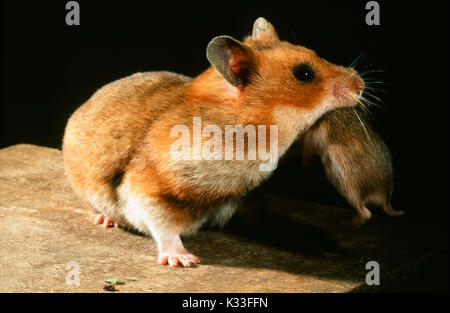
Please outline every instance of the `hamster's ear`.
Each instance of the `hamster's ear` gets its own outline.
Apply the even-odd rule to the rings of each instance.
[[[252,34],[252,38],[256,40],[268,42],[274,42],[279,40],[279,38],[275,29],[272,24],[262,17],[260,17],[254,22]]]
[[[219,36],[212,39],[208,45],[206,53],[208,60],[211,64],[223,77],[227,82],[236,87],[243,87],[248,83],[253,67],[251,52],[240,41],[228,36]]]

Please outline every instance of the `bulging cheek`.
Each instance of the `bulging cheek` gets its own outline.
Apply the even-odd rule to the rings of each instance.
[[[330,89],[324,81],[320,81],[309,88],[302,93],[304,99],[302,99],[303,107],[312,109],[318,107],[320,107],[324,101],[325,100],[330,98]]]

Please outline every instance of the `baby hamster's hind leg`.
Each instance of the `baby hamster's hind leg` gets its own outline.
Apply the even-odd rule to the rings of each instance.
[[[366,221],[370,219],[372,214],[365,206],[358,206],[356,207],[357,213],[353,218],[352,221],[352,225],[355,227],[359,227],[363,225]]]
[[[381,208],[385,213],[386,214],[390,216],[400,216],[404,214],[405,212],[401,210],[396,210],[392,209],[392,207],[390,203],[390,196],[386,195],[388,193],[378,193],[368,196],[364,201],[364,206]]]

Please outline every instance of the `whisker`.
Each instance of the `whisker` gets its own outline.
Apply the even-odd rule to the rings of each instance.
[[[362,100],[363,99],[361,99],[354,95],[351,95],[352,98],[358,103],[360,108],[366,113],[372,117],[373,117],[372,113],[367,106]]]
[[[368,96],[380,102],[381,103],[382,103],[381,99],[367,91],[363,91],[365,92],[363,94]]]
[[[373,117],[373,115],[369,108],[368,109],[368,105],[379,106],[375,104],[375,105],[370,101],[369,101],[362,96],[360,98],[354,95],[351,95],[354,100],[361,105],[358,106],[367,114],[371,117]]]
[[[352,72],[350,67],[347,67],[344,72],[344,79],[346,79],[351,76]]]
[[[364,78],[364,81],[371,84],[385,84],[388,83],[382,80],[377,80],[368,78]]]
[[[371,140],[367,130],[364,124],[359,115],[355,109],[356,108],[352,107],[353,112],[354,112],[358,119],[365,133],[367,138],[370,141]]]
[[[384,108],[383,106],[366,98],[365,97],[361,97],[364,102],[366,105],[375,107],[380,108]]]
[[[370,81],[365,80],[364,83],[365,81],[365,85],[373,88],[380,88],[380,84],[383,84],[381,83],[375,83],[377,82],[373,83],[373,82],[369,80]]]
[[[365,89],[376,92],[387,92],[387,90],[379,88],[369,86],[365,85],[364,89]]]
[[[365,75],[359,75],[365,80],[372,81],[376,81],[383,82],[386,80],[381,79],[383,78],[377,77],[368,77]]]
[[[363,52],[357,56],[350,64],[348,67],[350,68],[354,68],[355,69],[361,60],[365,57],[365,53]]]
[[[372,73],[383,73],[386,71],[382,70],[369,70],[361,72],[358,74],[362,76]]]

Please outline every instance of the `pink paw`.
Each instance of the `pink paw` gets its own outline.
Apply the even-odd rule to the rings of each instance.
[[[103,214],[98,214],[94,220],[94,223],[97,224],[103,224],[103,227],[107,228],[108,227],[118,227],[119,225],[112,220],[107,217]]]
[[[158,260],[159,264],[164,265],[168,264],[172,267],[177,267],[179,263],[180,264],[184,267],[190,267],[192,263],[193,264],[197,264],[199,263],[199,259],[194,255],[186,252],[187,253],[169,253],[163,252],[159,254]]]

